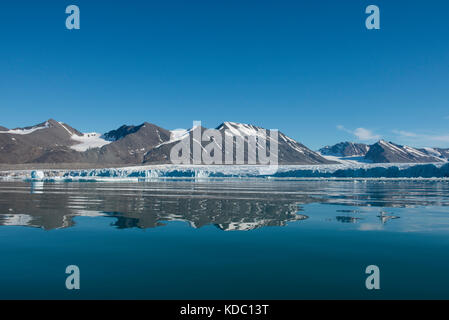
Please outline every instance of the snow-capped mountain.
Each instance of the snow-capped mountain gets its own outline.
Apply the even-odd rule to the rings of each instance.
[[[428,152],[424,152],[418,149],[407,146],[398,145],[391,142],[387,142],[383,140],[381,140],[376,143],[370,146],[369,152],[365,155],[365,159],[371,161],[375,163],[432,163],[445,161],[442,158],[432,155]]]
[[[324,158],[316,152],[311,150],[302,144],[287,136],[283,133],[279,131],[278,136],[278,160],[279,164],[329,164],[334,162]],[[259,136],[262,132],[266,132],[266,129],[251,125],[232,122],[225,122],[217,128],[220,132],[225,132],[227,131],[231,133],[235,136]],[[271,140],[267,138],[267,143]],[[265,135],[269,136],[268,133]]]
[[[226,134],[235,138],[241,137],[244,141],[244,163],[259,163],[256,154],[252,154],[248,152],[248,137],[266,137],[266,144],[259,144],[258,140],[256,144],[261,150],[265,150],[269,152],[272,138],[270,134],[266,129],[252,125],[232,122],[224,122],[216,128],[221,134],[222,141],[216,148],[221,150],[221,163],[225,163],[225,159],[232,159],[233,163],[237,163],[237,154],[235,146],[227,150],[225,140]],[[278,136],[278,155],[277,160],[279,164],[325,164],[336,163],[323,157],[279,131]],[[170,153],[174,146],[179,143],[182,139],[190,139],[190,159],[192,160],[194,144],[200,144],[203,149],[213,141],[199,141],[194,138],[193,128],[183,134],[179,134],[175,139],[162,143],[158,146],[152,149],[144,156],[144,164],[159,163],[170,163]],[[196,130],[200,130],[202,136],[207,128],[201,127]]]
[[[193,137],[194,128],[187,130],[168,130],[147,122],[137,126],[125,125],[104,134],[98,133],[82,133],[65,123],[50,119],[39,124],[29,127],[10,129],[0,126],[0,164],[76,164],[80,167],[90,167],[153,164],[171,164],[170,153],[174,146],[184,139],[190,139],[191,155],[193,146],[200,144],[204,150],[215,138],[208,141],[199,141]],[[342,160],[336,157],[361,157],[365,154],[363,161],[375,163],[418,163],[447,162],[449,157],[449,149],[435,148],[424,148],[420,149],[399,145],[382,140],[370,146],[348,142],[322,148],[319,153],[315,152],[281,132],[278,132],[278,148],[277,163],[281,165],[309,165],[332,164]],[[244,144],[244,164],[258,164],[259,150],[256,156],[248,152],[249,137],[266,137],[266,143],[262,143],[258,140],[253,140],[259,148],[269,155],[272,141],[271,133],[266,129],[252,125],[233,122],[225,122],[216,128],[220,132],[221,142],[220,148],[222,163],[231,158],[236,163],[236,147],[227,148],[224,137],[243,138]],[[199,127],[200,137],[208,129]]]
[[[343,142],[330,146],[326,146],[320,149],[319,152],[328,159],[335,159],[341,162],[347,162],[348,159],[343,158],[357,157],[355,161],[359,161],[373,163],[434,163],[449,160],[449,149],[435,148],[420,148],[420,149],[407,146],[404,146],[383,140],[381,140],[372,145],[368,145],[359,143],[347,142]]]
[[[349,142],[341,142],[331,146],[326,146],[318,150],[323,155],[329,156],[344,157],[364,157],[369,150],[370,146],[366,144]]]
[[[31,163],[78,163],[101,164],[141,164],[143,156],[148,150],[164,141],[169,140],[170,132],[166,130],[149,123],[144,123],[138,127],[131,126],[126,131],[125,126],[104,135],[97,133],[82,133],[65,123],[51,119],[34,126],[0,131],[0,163],[16,164]]]
[[[50,119],[47,121],[31,127],[19,128],[0,131],[0,163],[18,163],[41,162],[42,156],[46,160],[46,154],[53,152],[70,152],[71,145],[80,144],[71,137],[81,138],[83,134],[66,124]],[[55,160],[61,160],[61,158]]]

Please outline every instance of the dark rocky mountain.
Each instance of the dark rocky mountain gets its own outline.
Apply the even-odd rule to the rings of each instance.
[[[116,141],[128,135],[136,132],[144,126],[144,124],[142,124],[138,126],[128,125],[124,125],[117,129],[116,130],[112,130],[104,134],[104,138],[107,140],[112,141]]]
[[[346,142],[342,142],[336,144],[332,146],[326,146],[320,149],[319,151],[322,155],[342,157],[356,157],[365,156],[369,149],[369,145],[360,143]]]
[[[8,131],[9,129],[5,127],[1,126],[0,127],[0,131]]]
[[[68,125],[49,119],[49,120],[32,127],[18,128],[5,131],[0,131],[0,163],[30,163],[40,158],[53,151],[60,152],[77,143],[75,140],[71,139],[72,136],[81,136],[82,134]]]
[[[124,126],[107,134],[110,139],[115,138],[114,141],[108,141],[98,134],[84,134],[64,123],[51,119],[36,126],[0,131],[0,163],[13,164],[36,163],[83,163],[112,165],[129,164],[142,164],[143,156],[148,150],[162,142],[170,139],[170,132],[147,122],[139,126]]]
[[[248,137],[259,137],[265,133],[267,137],[265,145],[261,144],[262,150],[267,149],[268,156],[271,144],[269,132],[263,128],[251,125],[231,122],[225,122],[216,128],[221,134],[221,148],[217,144],[217,149],[221,149],[220,163],[226,163],[226,159],[232,159],[232,163],[237,163],[237,153],[235,145],[227,150],[224,136],[231,135],[234,137],[241,137],[245,141],[244,145],[243,164],[260,164],[258,155],[248,153]],[[278,133],[279,140],[278,145],[278,164],[330,164],[335,162],[326,159],[317,153],[309,149],[300,143],[290,138],[281,132]],[[180,143],[181,139],[164,143],[152,149],[144,156],[144,164],[159,163],[171,163],[170,153],[174,146]],[[194,129],[190,129],[182,139],[188,139],[190,144],[190,154],[193,155],[193,149],[195,144],[200,144],[203,149],[208,145],[214,141],[214,140],[200,142],[194,138]],[[196,129],[203,135],[206,129],[202,127]],[[191,155],[190,157],[190,163],[194,163]],[[213,152],[210,153],[213,157]]]
[[[443,161],[442,159],[428,154],[417,149],[411,147],[399,145],[381,140],[380,141],[370,146],[369,150],[365,157],[366,160],[369,160],[375,163],[433,163]]]
[[[146,122],[139,126],[123,126],[117,130],[109,132],[103,136],[110,138],[115,138],[115,141],[102,147],[99,152],[99,157],[98,161],[105,163],[118,164],[142,164],[144,156],[148,151],[161,144],[170,140],[171,132],[167,130],[150,123]]]

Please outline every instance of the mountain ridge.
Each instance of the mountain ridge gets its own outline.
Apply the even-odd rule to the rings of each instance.
[[[118,128],[102,134],[98,133],[83,133],[64,122],[59,122],[51,118],[33,126],[11,129],[0,126],[0,164],[25,164],[39,163],[44,164],[71,163],[99,165],[134,165],[165,164],[170,163],[170,152],[173,146],[183,139],[190,139],[191,147],[198,142],[193,140],[192,133],[193,128],[186,130],[168,130],[148,122],[144,122],[139,125],[123,125]],[[303,144],[278,131],[278,165],[327,164],[339,163],[331,156],[343,157],[361,157],[365,160],[375,163],[390,163],[394,162],[403,163],[424,163],[448,161],[449,155],[449,149],[439,148],[414,148],[381,140],[371,145],[346,141],[321,148],[318,153],[308,148]],[[257,145],[268,154],[271,147],[270,132],[264,128],[249,124],[226,121],[215,127],[221,134],[223,140],[221,145],[225,146],[224,137],[230,134],[234,137],[242,137],[247,150],[248,143],[248,137],[266,137],[266,145]],[[231,153],[232,161],[236,160],[235,145],[231,151],[223,147],[221,157],[222,161]],[[244,157],[244,162],[258,164],[253,155],[249,156],[247,151]],[[202,149],[215,140],[200,142]],[[207,128],[201,127],[201,137]]]
[[[439,162],[443,160],[434,156],[422,152],[415,148],[410,147],[405,145],[400,145],[390,142],[384,140],[380,140],[374,144],[370,146],[370,149],[365,156],[365,160],[370,160],[376,163],[426,163]]]
[[[371,145],[359,144],[352,142],[341,142],[331,146],[326,146],[318,150],[324,156],[340,157],[343,161],[345,158],[358,157],[364,161],[374,163],[431,163],[444,162],[449,160],[449,149],[439,148],[415,148],[405,145],[401,145],[383,140],[380,140]],[[357,150],[357,147],[362,148]]]
[[[33,126],[0,131],[0,164],[52,163],[86,163],[110,165],[131,165],[171,163],[170,158],[170,151],[174,144],[192,134],[192,129],[182,132],[168,130],[151,123],[145,122],[139,125],[125,125],[104,134],[94,133],[82,133],[64,122],[48,119],[48,120]],[[331,164],[336,162],[327,159],[298,142],[279,132],[279,158],[281,164]],[[253,125],[230,122],[224,122],[217,127],[223,136],[230,133],[244,137],[248,136],[259,136],[264,129]],[[245,162],[253,160],[245,150],[244,158]],[[269,135],[265,146],[268,152],[271,145]],[[201,141],[202,148],[212,141]],[[202,133],[208,128],[201,128]],[[229,152],[224,148],[224,153]]]

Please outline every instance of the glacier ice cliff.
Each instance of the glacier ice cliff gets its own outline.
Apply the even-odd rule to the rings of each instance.
[[[133,167],[75,170],[42,170],[38,172],[34,171],[0,171],[0,180],[15,180],[20,179],[24,180],[61,181],[116,181],[120,180],[135,181],[140,181],[163,178],[187,178],[196,179],[219,178],[444,178],[449,178],[449,162],[439,164],[395,164],[321,165],[283,166],[268,170],[263,166],[252,166],[248,165],[234,166],[199,166],[177,165],[162,165]]]

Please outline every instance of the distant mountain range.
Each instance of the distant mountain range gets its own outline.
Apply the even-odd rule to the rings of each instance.
[[[172,147],[184,138],[190,139],[192,148],[195,143],[200,143],[203,148],[211,141],[203,141],[199,142],[193,139],[192,130],[180,131],[170,131],[153,124],[146,122],[138,126],[122,126],[105,134],[93,133],[82,133],[65,123],[50,119],[45,122],[30,127],[11,129],[1,127],[0,132],[0,164],[34,164],[39,163],[56,164],[91,164],[112,166],[116,165],[169,164]],[[337,162],[327,159],[279,131],[278,154],[278,164],[331,164]],[[266,129],[251,125],[229,122],[225,122],[217,128],[224,138],[225,131],[231,132],[233,136],[242,136],[248,144],[247,137],[260,135]],[[236,150],[226,150],[224,142],[223,145],[221,159],[225,158],[226,152],[234,154]],[[245,146],[244,161],[248,163],[247,144]],[[268,140],[266,147],[269,152],[270,144]],[[207,128],[200,128],[202,133]]]
[[[212,141],[197,141],[193,136],[193,129],[187,130],[168,130],[147,122],[137,126],[125,125],[104,134],[94,133],[82,133],[69,125],[55,120],[50,119],[42,123],[29,127],[10,129],[0,126],[0,164],[81,164],[101,166],[170,164],[170,153],[173,147],[183,139],[189,139],[191,150],[195,144],[201,144],[201,148],[205,148]],[[433,148],[426,148],[420,149],[404,146],[381,140],[372,145],[349,142],[342,142],[332,146],[327,146],[315,152],[279,131],[278,140],[278,163],[282,165],[329,164],[338,163],[339,158],[355,157],[367,162],[380,163],[426,163],[447,161],[449,156],[449,149]],[[267,132],[266,129],[252,125],[232,122],[224,122],[216,128],[224,136],[231,133],[233,137],[243,137],[246,141],[244,159],[245,163],[256,160],[248,157],[247,146],[248,141],[247,137],[260,136],[261,132]],[[220,156],[224,163],[225,157],[231,153],[235,162],[235,147],[231,150],[226,150],[224,141],[222,141]],[[265,147],[269,151],[271,145],[268,132],[267,143]],[[202,134],[206,128],[199,128]]]
[[[449,149],[435,148],[415,148],[401,145],[381,140],[371,145],[349,142],[342,142],[332,146],[328,146],[324,147],[319,150],[320,154],[327,156],[331,156],[343,158],[358,157],[365,161],[375,163],[427,163],[446,162],[449,158]]]

